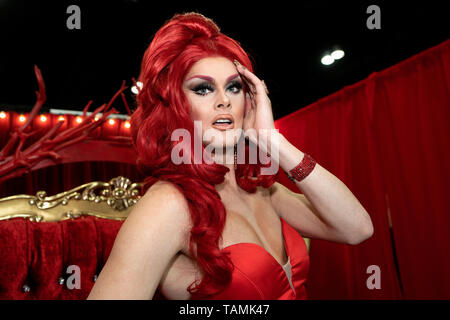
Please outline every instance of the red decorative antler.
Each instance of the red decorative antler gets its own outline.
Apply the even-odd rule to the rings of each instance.
[[[90,138],[89,134],[104,123],[109,115],[118,111],[113,108],[108,110],[119,95],[121,95],[124,101],[123,91],[127,88],[124,81],[116,94],[111,99],[108,104],[104,104],[97,108],[90,116],[86,117],[87,110],[92,103],[92,100],[86,105],[83,111],[83,115],[86,119],[78,126],[69,128],[59,133],[56,137],[55,134],[61,126],[63,122],[59,122],[42,137],[24,150],[22,150],[26,140],[38,132],[36,131],[27,134],[26,130],[37,114],[46,100],[45,85],[41,72],[36,65],[34,68],[39,88],[36,92],[37,100],[26,122],[20,127],[11,133],[11,138],[5,146],[0,152],[0,183],[23,174],[29,172],[34,165],[46,158],[52,159],[56,162],[62,158],[57,151]],[[121,137],[121,139],[111,139],[119,141],[131,141],[129,137]],[[102,116],[95,122],[94,117],[101,112]],[[128,113],[129,111],[128,104],[126,106]]]

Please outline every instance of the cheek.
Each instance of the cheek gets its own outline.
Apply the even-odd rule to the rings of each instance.
[[[191,117],[192,120],[198,120],[199,118],[199,113],[201,113],[202,109],[202,104],[200,100],[196,95],[192,95],[191,93],[187,93],[186,96],[189,106],[189,113]]]
[[[193,121],[198,120],[204,122],[208,120],[210,116],[208,112],[209,108],[208,107],[208,100],[203,97],[199,97],[196,95],[194,96],[188,97],[188,99],[190,106],[190,114],[191,118]]]
[[[244,95],[237,95],[239,96],[235,96],[232,100],[233,110],[236,118],[242,121],[243,117],[244,117],[245,107],[245,99]]]

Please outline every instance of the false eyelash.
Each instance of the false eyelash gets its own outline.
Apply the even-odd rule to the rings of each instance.
[[[214,90],[213,86],[208,83],[202,83],[198,85],[193,88],[193,89],[191,90],[195,92],[203,89]]]
[[[204,90],[207,89],[211,91],[214,91],[214,87],[209,83],[205,82],[205,83],[198,84],[198,85],[191,89],[191,90],[197,94],[202,95],[206,95],[206,93],[199,93],[200,90]],[[240,90],[239,91],[243,89],[243,83],[237,80],[233,80],[228,86],[227,89],[229,89],[233,87],[235,87]]]
[[[239,89],[240,90],[244,89],[243,88],[243,84],[239,81],[237,80],[233,80],[235,81],[232,81],[228,87],[228,88],[235,87]]]

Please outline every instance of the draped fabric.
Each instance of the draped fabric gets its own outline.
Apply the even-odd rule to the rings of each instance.
[[[95,282],[95,277],[98,276],[109,256],[117,234],[124,221],[98,218],[91,216],[83,216],[77,219],[69,219],[57,222],[34,222],[21,218],[0,221],[0,300],[83,300],[87,298]]]
[[[371,74],[367,79],[345,88],[306,107],[276,121],[276,126],[287,139],[302,151],[311,155],[319,163],[346,184],[370,215],[374,226],[374,236],[356,247],[313,239],[311,243],[311,265],[307,286],[310,299],[450,299],[450,206],[447,193],[450,188],[450,126],[450,40],[443,43],[427,50],[383,71]],[[293,191],[300,192],[280,171],[279,180]],[[376,277],[380,280],[380,287],[376,286]]]
[[[0,196],[4,197],[19,194],[27,194],[34,195],[41,190],[45,190],[48,195],[53,195],[93,181],[103,181],[107,182],[111,179],[118,176],[123,176],[129,179],[133,182],[142,182],[143,178],[138,172],[136,166],[131,164],[115,162],[97,161],[80,162],[60,164],[40,169],[19,177],[11,179],[0,185]]]
[[[450,112],[450,40],[412,57],[386,70],[373,73],[366,79],[276,121],[276,126],[287,139],[302,151],[311,155],[324,167],[345,183],[371,216],[375,232],[372,238],[356,246],[345,245],[314,239],[311,244],[309,273],[305,286],[308,299],[450,299],[450,206],[447,198],[450,176],[449,126]],[[66,163],[45,167],[22,176],[11,179],[0,185],[1,197],[22,193],[33,194],[43,189],[50,195],[93,181],[106,181],[121,174],[136,182],[142,180],[133,164],[135,159],[123,149],[104,145],[109,149],[94,148],[82,157],[85,162]],[[30,222],[11,221],[1,224],[4,237],[0,237],[3,253],[7,254],[6,248],[13,250],[8,259],[2,259],[1,273],[9,266],[12,273],[5,273],[3,280],[12,283],[0,285],[1,297],[26,298],[19,291],[31,273],[31,278],[45,286],[49,281],[56,287],[61,266],[65,265],[64,257],[54,257],[58,263],[56,269],[46,272],[27,265],[25,250],[38,242],[43,245],[42,252],[61,252],[51,246],[70,234],[81,234],[84,227],[78,228],[76,233],[60,228],[62,232],[48,229],[57,227],[53,224],[46,226],[33,223],[33,228],[27,229]],[[107,256],[120,223],[110,227],[94,227],[93,219],[62,223],[78,225],[88,224],[86,232],[107,233],[108,246],[98,251]],[[58,291],[37,293],[32,297],[51,298],[85,298],[92,280],[80,296],[66,296]],[[0,121],[0,143],[5,146],[14,121],[4,122]],[[280,171],[279,181],[294,191],[299,192],[295,185]],[[91,277],[104,259],[83,262],[89,267]],[[284,288],[289,292],[289,283],[280,266],[278,270]],[[70,152],[82,155],[84,150],[81,144]],[[33,233],[33,244],[23,237]],[[47,240],[37,237],[40,232],[47,234]],[[242,252],[244,246],[234,248],[234,253]],[[296,272],[294,258],[292,271],[294,281]],[[14,266],[20,267],[22,271],[14,273]],[[98,158],[104,150],[105,159]]]

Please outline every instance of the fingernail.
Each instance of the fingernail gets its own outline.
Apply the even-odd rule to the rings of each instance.
[[[236,60],[233,61],[237,68],[239,68],[239,67],[243,69],[244,69],[246,68],[242,65]]]

